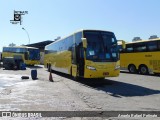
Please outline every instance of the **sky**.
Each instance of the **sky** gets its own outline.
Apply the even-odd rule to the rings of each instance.
[[[30,43],[34,43],[43,41],[48,40],[53,40],[59,36],[63,37],[67,36],[72,33],[81,29],[94,29],[110,31],[114,32],[117,39],[120,40],[124,40],[128,42],[132,41],[133,37],[141,37],[141,39],[148,39],[152,35],[156,35],[160,38],[160,0],[0,0],[0,13],[1,17],[0,24],[0,52],[3,46],[8,46],[11,42],[17,45],[28,44],[30,39]],[[23,20],[22,25],[18,24],[13,24],[9,21],[14,19],[14,11],[28,11],[28,14],[22,16]],[[21,28],[24,27],[26,31]],[[28,31],[29,39],[27,33]]]

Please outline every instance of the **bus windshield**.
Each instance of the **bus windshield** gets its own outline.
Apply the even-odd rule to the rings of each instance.
[[[86,31],[85,33],[84,31],[84,36],[87,40],[86,58],[87,60],[91,60],[97,62],[113,61],[117,61],[119,58],[118,50],[117,45],[117,41],[113,33],[109,32],[97,31]]]
[[[40,60],[40,53],[39,49],[32,49],[30,48],[28,49],[29,53],[29,60]]]

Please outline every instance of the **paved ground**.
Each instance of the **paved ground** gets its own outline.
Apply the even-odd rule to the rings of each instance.
[[[160,76],[149,76],[130,74],[126,72],[122,72],[119,77],[107,78],[104,80],[86,80],[74,81],[70,76],[62,74],[55,72],[52,75],[54,82],[49,82],[49,74],[43,66],[37,66],[33,67],[30,67],[23,71],[11,71],[0,69],[0,110],[3,111],[15,111],[13,110],[20,111],[149,111],[147,110],[154,111],[160,111]],[[21,75],[26,75],[30,76],[31,69],[37,69],[38,75],[38,80],[27,79],[21,79]],[[56,119],[94,119],[92,118],[65,118],[53,118]],[[105,118],[93,118],[96,119],[107,119]],[[125,119],[123,118],[117,118],[120,119]],[[138,118],[132,118],[135,119],[140,119]]]

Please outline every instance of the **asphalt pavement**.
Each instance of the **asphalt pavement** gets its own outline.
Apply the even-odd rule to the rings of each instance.
[[[53,71],[52,76],[54,82],[49,82],[49,72],[42,66],[35,66],[33,67],[27,67],[27,70],[18,70],[16,71],[0,69],[0,110],[3,111],[160,111],[160,76],[148,75],[131,74],[127,72],[121,72],[120,77],[111,77],[104,80],[94,79],[82,79],[76,82],[71,76]],[[37,80],[32,80],[31,75],[31,69],[36,69],[38,74],[37,75]],[[21,79],[22,76],[29,76],[29,79]],[[75,118],[78,119],[90,119],[88,118],[81,118]],[[65,119],[75,119],[73,118],[62,118]],[[123,117],[118,119],[124,119]],[[131,119],[137,119],[136,117]],[[55,118],[58,119],[63,119],[61,118]],[[104,119],[108,119],[108,118],[102,118]],[[103,119],[101,118],[97,118],[98,119]]]

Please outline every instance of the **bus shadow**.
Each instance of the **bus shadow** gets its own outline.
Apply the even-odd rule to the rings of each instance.
[[[106,82],[110,82],[112,84],[109,86],[102,87],[96,88],[103,91],[104,91],[108,93],[112,96],[117,97],[125,96],[126,97],[142,96],[146,96],[156,94],[160,94],[160,90],[155,90],[141,86],[128,83],[116,81],[111,80],[107,79],[105,79]]]
[[[39,69],[44,67],[42,65],[38,65],[30,66],[32,65],[28,65],[25,67],[32,69]]]
[[[120,73],[133,74],[137,75],[141,75],[143,74],[135,73],[131,73],[128,71],[120,71]],[[160,74],[150,74],[146,75],[143,76],[149,76],[160,77]]]
[[[77,81],[77,80],[75,81],[72,76],[65,74],[53,71],[53,73],[63,77],[68,78],[68,79],[79,83],[83,85],[84,86],[94,89],[103,91],[110,95],[114,97],[118,97],[121,98],[122,96],[126,97],[143,96],[151,95],[156,94],[160,94],[160,90],[155,90],[148,88],[143,87],[141,86],[128,83],[120,82],[121,81],[116,81],[108,79],[81,79]]]

